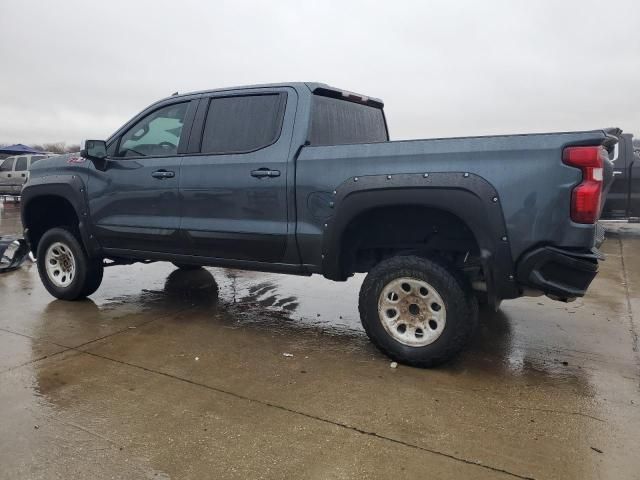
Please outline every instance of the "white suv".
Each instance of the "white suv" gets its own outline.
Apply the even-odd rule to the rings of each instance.
[[[7,157],[0,165],[0,195],[19,195],[23,185],[29,177],[29,169],[32,164],[38,161],[49,157],[51,155],[38,154],[33,155],[23,155]]]

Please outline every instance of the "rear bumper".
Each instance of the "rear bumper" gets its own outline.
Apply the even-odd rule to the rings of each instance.
[[[590,284],[598,272],[598,260],[603,260],[604,256],[596,249],[589,251],[572,251],[548,246],[535,249],[527,254],[518,262],[517,277],[519,284],[541,291],[548,295],[564,300],[584,296]]]

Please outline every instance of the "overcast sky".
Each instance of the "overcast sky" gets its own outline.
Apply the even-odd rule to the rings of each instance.
[[[615,126],[640,134],[640,6],[635,1],[520,1],[516,0],[454,1],[282,1],[112,0],[106,1],[0,0],[0,142],[21,143],[64,141],[76,143],[83,138],[106,138],[119,126],[150,103],[177,91],[183,92],[227,86],[269,82],[318,81],[384,99],[392,139],[587,129]]]

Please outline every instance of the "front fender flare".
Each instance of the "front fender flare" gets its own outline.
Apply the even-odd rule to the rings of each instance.
[[[26,214],[32,201],[43,196],[53,196],[63,198],[71,204],[78,218],[78,227],[81,238],[81,242],[90,256],[96,256],[100,251],[100,247],[90,227],[88,205],[85,184],[79,175],[73,174],[61,175],[60,174],[31,178],[24,187],[21,194],[21,215],[22,223],[26,228]],[[29,231],[25,229],[25,238],[29,243]]]

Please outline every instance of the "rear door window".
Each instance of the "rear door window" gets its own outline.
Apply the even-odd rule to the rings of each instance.
[[[8,172],[12,171],[15,159],[14,157],[9,157],[4,160],[0,166],[0,171],[4,172]]]
[[[238,153],[254,151],[275,143],[279,137],[282,124],[286,97],[284,93],[221,97],[213,98],[209,105],[204,127],[201,152],[213,154]]]
[[[386,125],[382,109],[345,100],[318,95],[314,95],[313,100],[310,139],[311,145],[331,145],[384,142],[388,140]]]
[[[26,156],[22,156],[17,158],[15,167],[15,171],[26,171],[28,167],[27,161],[27,157]]]

